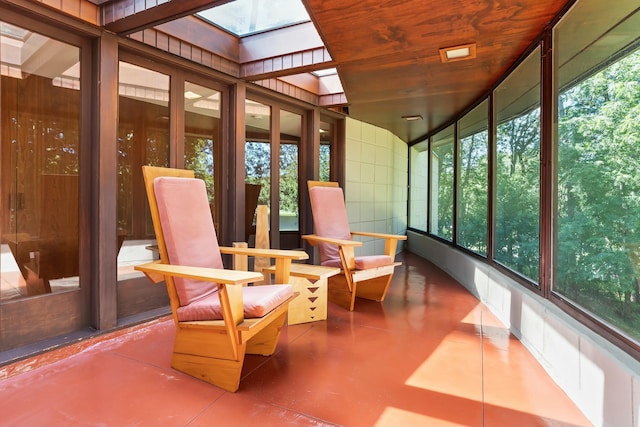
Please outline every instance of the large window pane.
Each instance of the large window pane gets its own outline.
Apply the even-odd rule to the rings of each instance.
[[[141,173],[142,165],[169,166],[169,76],[146,68],[125,62],[120,62],[119,71],[119,123],[118,146],[118,185],[117,202],[118,242],[122,247],[119,252],[118,261],[118,271],[119,279],[124,279],[133,273],[132,266],[153,257],[151,251],[145,249],[155,238]]]
[[[245,160],[245,181],[246,185],[245,192],[245,236],[247,243],[251,234],[255,234],[255,210],[258,205],[270,206],[271,164],[270,124],[271,110],[269,106],[247,99],[245,103],[246,127]]]
[[[298,188],[299,148],[301,140],[302,117],[301,115],[282,110],[280,113],[280,162],[279,166],[280,170],[280,190],[279,194],[280,202],[279,211],[280,231],[299,231],[299,192]]]
[[[331,148],[334,144],[335,139],[334,124],[329,122],[321,121],[320,126],[320,147],[319,170],[319,180],[324,181],[331,181]]]
[[[430,222],[430,233],[448,240],[452,240],[453,236],[453,200],[454,178],[454,127],[452,126],[434,135],[431,144],[431,178],[430,207],[431,211]]]
[[[218,91],[185,81],[185,109],[184,113],[185,121],[185,134],[184,153],[185,169],[193,170],[196,177],[204,180],[206,186],[213,217],[217,229],[219,229],[218,217],[220,213],[216,211],[214,177],[214,150],[220,141],[221,125],[221,95]]]
[[[558,95],[558,139],[556,256],[553,290],[567,298],[640,341],[640,178],[638,162],[640,158],[640,48],[637,41],[640,34],[640,14],[637,10],[637,1],[605,2],[581,1],[558,26],[555,33]],[[600,17],[596,25],[582,26],[587,9],[590,16]],[[581,28],[579,43],[574,40],[575,28]]]
[[[535,282],[539,281],[539,251],[540,147],[540,55],[539,48],[511,74],[495,91],[495,105],[497,125],[496,134],[495,236],[495,260],[501,263]]]
[[[410,209],[409,222],[409,227],[423,231],[427,231],[427,192],[428,179],[427,175],[428,171],[428,141],[424,141],[410,146],[410,190],[409,194],[410,200],[409,205]]]
[[[487,247],[487,220],[488,198],[488,101],[485,101],[465,116],[459,122],[459,173],[457,197],[457,243],[479,254],[486,255]]]
[[[1,215],[2,255],[0,259],[0,301],[79,288],[79,169],[81,110],[80,83],[80,49],[76,47],[4,22],[0,22],[0,96],[2,108],[1,137],[2,210]]]

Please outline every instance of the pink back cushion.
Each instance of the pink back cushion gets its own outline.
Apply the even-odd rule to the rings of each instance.
[[[169,261],[172,265],[183,265],[212,268],[223,268],[223,266],[204,182],[199,179],[191,178],[159,177],[154,180],[154,188],[162,230],[164,235]],[[217,283],[178,278],[174,280],[181,306],[185,306],[192,302],[217,291]]]
[[[310,188],[310,196],[316,232],[319,236],[351,240],[351,236],[344,198],[342,189],[338,187],[329,187],[318,186]],[[383,255],[355,256],[356,270],[360,270],[379,267],[393,264],[394,260],[389,256]],[[342,268],[342,264],[338,254],[338,246],[320,243],[319,248],[321,265]]]
[[[351,236],[342,188],[336,187],[331,187],[317,186],[310,189],[310,197],[316,234],[323,237],[328,237],[349,240],[351,240]],[[319,248],[320,260],[323,265],[328,262],[339,260],[338,246],[320,243]]]

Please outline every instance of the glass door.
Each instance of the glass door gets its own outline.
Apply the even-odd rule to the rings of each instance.
[[[7,22],[0,22],[1,80],[0,84],[1,114],[1,150],[0,174],[2,184],[0,198],[1,226],[0,291],[0,351],[6,350],[89,326],[89,286],[82,274],[79,225],[81,221],[80,194],[83,183],[81,177],[81,135],[83,126],[81,103],[81,49],[78,45],[60,41]]]

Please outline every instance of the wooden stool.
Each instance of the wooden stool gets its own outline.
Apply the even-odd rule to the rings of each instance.
[[[326,320],[327,316],[327,284],[328,278],[339,273],[341,269],[334,267],[327,267],[307,264],[295,263],[291,263],[290,283],[293,287],[295,292],[300,292],[299,296],[289,303],[288,320],[288,325],[304,323],[315,321]],[[271,275],[275,273],[275,265],[262,269],[267,282],[271,282]]]

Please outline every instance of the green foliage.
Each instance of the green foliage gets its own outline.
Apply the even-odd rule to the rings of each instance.
[[[436,175],[432,176],[432,180],[437,182],[437,191],[435,195],[437,198],[437,226],[432,225],[431,232],[445,239],[452,240],[453,236],[453,195],[454,163],[454,145],[452,139],[444,143],[439,144],[432,149],[432,157],[437,165]]]
[[[540,126],[539,107],[525,114],[511,119],[498,125],[497,134],[496,196],[495,249],[495,259],[536,282],[539,276],[539,220]]]
[[[460,175],[458,189],[457,224],[458,244],[485,256],[487,249],[488,167],[488,132],[486,129],[460,140]]]
[[[330,181],[330,155],[331,149],[330,145],[324,144],[320,144],[320,166],[319,179],[322,181]]]
[[[281,151],[280,156],[280,212],[284,212],[298,214],[298,146],[294,144],[282,144],[280,147]]]
[[[271,148],[269,143],[261,142],[254,142],[248,141],[245,145],[245,179],[247,183],[262,185],[259,197],[258,204],[270,206],[270,182],[271,178],[270,156]]]
[[[640,278],[640,176],[638,165],[640,157],[640,52],[637,51],[564,91],[559,98],[558,143],[558,188],[557,269],[554,289],[636,337],[640,337],[640,291],[638,287]]]
[[[214,203],[215,199],[214,188],[214,156],[213,152],[214,146],[214,142],[211,138],[195,137],[185,137],[185,169],[193,170],[196,177],[204,180],[209,197],[210,203]]]

